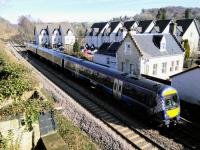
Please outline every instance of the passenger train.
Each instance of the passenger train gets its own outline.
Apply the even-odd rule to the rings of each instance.
[[[39,47],[36,45],[30,43],[26,43],[27,50],[55,64],[68,71],[77,78],[83,79],[88,81],[93,84],[97,87],[102,89],[106,92],[113,96],[117,99],[122,101],[127,104],[130,109],[138,108],[139,107],[146,112],[148,116],[151,116],[152,120],[156,120],[160,124],[166,125],[175,124],[180,121],[180,103],[178,95],[177,90],[170,86],[165,85],[145,78],[138,78],[134,76],[128,76],[121,72],[113,70],[104,66],[99,65],[92,62],[64,54],[58,51],[50,49]]]

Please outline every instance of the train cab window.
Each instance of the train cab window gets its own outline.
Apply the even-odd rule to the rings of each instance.
[[[178,103],[178,98],[176,94],[174,95],[170,95],[165,97],[165,103],[166,109],[170,109],[176,107],[177,107]]]

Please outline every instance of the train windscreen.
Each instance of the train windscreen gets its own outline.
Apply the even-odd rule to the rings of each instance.
[[[171,95],[165,96],[165,105],[167,110],[172,109],[178,106],[178,98],[177,94],[173,94]]]

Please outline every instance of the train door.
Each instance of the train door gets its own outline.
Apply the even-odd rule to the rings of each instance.
[[[121,80],[115,79],[114,78],[113,89],[113,94],[115,98],[120,99],[121,99],[123,86],[123,82]]]

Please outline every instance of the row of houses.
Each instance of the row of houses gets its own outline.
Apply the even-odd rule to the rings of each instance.
[[[175,35],[180,43],[182,43],[182,41],[188,39],[191,50],[191,53],[196,53],[199,49],[200,32],[198,26],[196,19],[181,19],[183,20],[178,20],[174,21],[170,20],[156,20],[134,21],[129,21],[123,22],[119,21],[113,22],[105,22],[95,23],[90,27],[92,28],[87,29],[85,38],[86,40],[86,45],[87,47],[98,48],[104,43],[121,42],[125,37],[128,31],[132,34],[147,34],[161,33],[165,34],[170,33]]]
[[[45,24],[39,24],[34,27],[34,38],[35,44],[40,45],[44,47],[45,47],[57,48],[61,46],[68,47],[72,47],[75,42],[75,37],[73,32],[69,27],[65,25]]]

